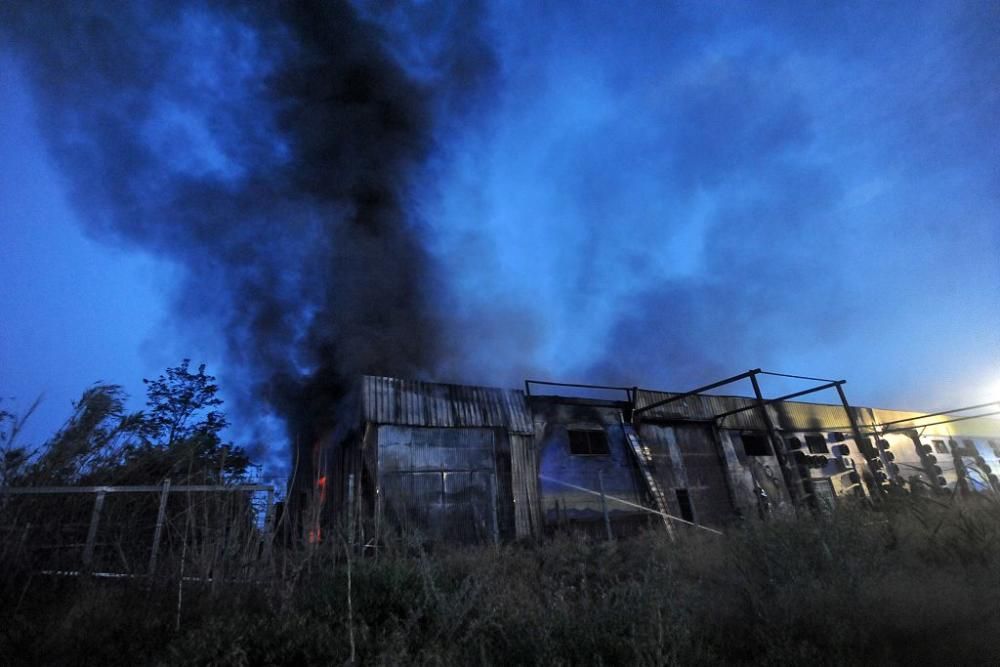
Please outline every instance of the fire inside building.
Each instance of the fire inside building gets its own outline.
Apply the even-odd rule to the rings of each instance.
[[[784,513],[795,506],[829,512],[842,502],[876,503],[890,493],[945,494],[1000,493],[1000,423],[976,406],[929,414],[850,406],[841,382],[801,377],[819,384],[779,398],[764,398],[757,377],[768,372],[757,369],[688,392],[677,393],[631,388],[527,381],[523,390],[444,384],[371,376],[361,376],[340,409],[336,428],[314,446],[309,460],[298,463],[289,500],[297,518],[295,530],[305,539],[319,542],[329,530],[350,530],[353,539],[374,547],[391,531],[420,535],[424,540],[472,543],[537,538],[565,529],[619,537],[651,526],[673,535],[680,530],[716,530],[747,517]],[[753,398],[704,393],[742,381],[753,388]],[[836,404],[819,404],[791,400],[823,390],[837,396]],[[973,417],[961,415],[976,408],[981,412]]]

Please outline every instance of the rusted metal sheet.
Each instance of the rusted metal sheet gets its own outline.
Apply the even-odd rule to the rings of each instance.
[[[450,428],[477,428],[500,427],[514,433],[532,433],[531,417],[526,405],[523,391],[517,390],[412,381],[378,376],[362,376],[362,417],[364,421],[387,424]]]

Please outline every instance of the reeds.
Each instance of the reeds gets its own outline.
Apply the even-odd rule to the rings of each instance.
[[[1000,508],[993,497],[961,498],[895,497],[878,509],[843,507],[830,515],[747,522],[729,529],[724,536],[686,534],[673,544],[657,531],[612,543],[566,534],[539,544],[424,549],[418,536],[403,536],[385,543],[376,555],[352,545],[350,525],[326,535],[321,545],[277,544],[269,577],[185,582],[180,628],[175,625],[177,551],[166,552],[161,579],[110,581],[33,579],[25,596],[23,576],[1,576],[0,664],[288,664],[684,664],[986,664],[1000,652]],[[213,571],[225,554],[226,536],[204,530],[189,546],[189,572]]]

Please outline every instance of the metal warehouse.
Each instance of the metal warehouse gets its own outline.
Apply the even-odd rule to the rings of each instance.
[[[891,411],[848,405],[842,382],[803,378],[821,383],[794,394],[768,399],[760,393],[757,369],[682,394],[644,389],[527,381],[521,390],[413,381],[388,377],[362,376],[339,410],[336,429],[314,445],[308,461],[298,462],[289,502],[298,509],[297,530],[309,541],[323,540],[324,531],[348,529],[362,543],[374,545],[387,533],[403,531],[429,541],[476,543],[540,537],[565,528],[615,537],[653,526],[673,534],[679,530],[717,530],[745,517],[781,513],[799,505],[825,512],[846,501],[876,502],[888,493],[1000,493],[1000,423],[988,414],[960,415],[979,406],[931,414]],[[704,393],[740,382],[752,384],[753,398]],[[792,399],[823,390],[837,393],[836,404],[804,403]]]

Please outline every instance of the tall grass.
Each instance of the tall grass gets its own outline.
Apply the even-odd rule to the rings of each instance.
[[[351,663],[376,664],[686,664],[996,664],[1000,651],[1000,507],[989,499],[892,498],[877,510],[844,508],[831,515],[746,522],[722,536],[689,534],[673,544],[658,532],[609,543],[566,534],[540,544],[426,550],[416,541],[394,541],[376,555],[361,556],[334,538],[316,547],[279,553],[285,563],[269,583],[187,584],[178,627],[176,582],[28,579],[28,569],[0,574],[0,664],[285,665]]]

